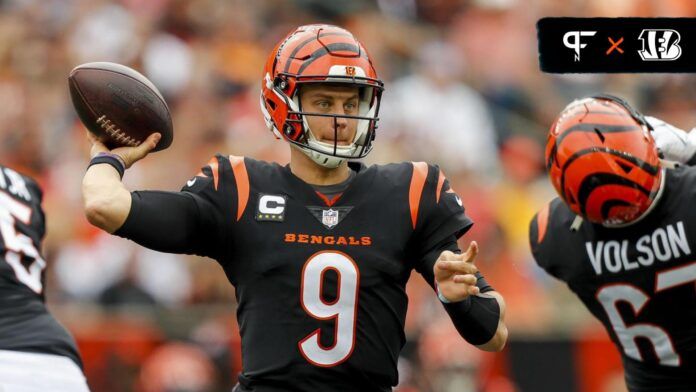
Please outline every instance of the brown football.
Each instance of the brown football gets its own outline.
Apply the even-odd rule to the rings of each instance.
[[[68,78],[71,98],[74,107],[84,125],[110,149],[121,146],[136,146],[143,142],[150,134],[158,132],[163,136],[153,151],[163,150],[171,145],[173,138],[173,130],[171,116],[167,105],[163,97],[154,85],[143,75],[124,65],[106,62],[94,62],[80,65],[73,69]]]

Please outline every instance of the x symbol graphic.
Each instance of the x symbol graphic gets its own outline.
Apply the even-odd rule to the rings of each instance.
[[[609,49],[606,51],[606,55],[609,55],[615,48],[619,53],[623,54],[625,52],[618,46],[625,40],[622,36],[618,41],[614,42],[611,37],[607,37],[611,45]]]

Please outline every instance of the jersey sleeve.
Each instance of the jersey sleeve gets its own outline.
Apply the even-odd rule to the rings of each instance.
[[[133,191],[131,210],[125,223],[115,234],[132,240],[146,247],[163,252],[193,254],[220,259],[227,256],[230,232],[233,230],[236,186],[230,160],[217,154],[198,174],[187,182],[180,192],[144,191]]]
[[[541,210],[534,215],[529,224],[529,241],[532,255],[537,264],[548,273],[553,276],[560,279],[560,272],[554,265],[554,258],[552,244],[551,235],[549,232],[549,225],[550,217],[553,205],[553,201],[545,205]]]
[[[409,201],[414,232],[413,242],[418,253],[417,259],[421,260],[425,254],[435,246],[451,236],[457,239],[469,230],[473,224],[472,220],[466,215],[462,200],[451,188],[449,182],[437,165],[428,165],[422,162],[414,162],[409,194]]]

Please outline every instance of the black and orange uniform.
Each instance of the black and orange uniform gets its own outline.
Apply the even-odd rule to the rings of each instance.
[[[631,225],[619,228],[611,228],[585,221],[578,227],[571,228],[577,216],[559,199],[555,199],[535,216],[530,225],[530,241],[533,254],[538,264],[551,275],[567,283],[568,287],[580,298],[590,312],[602,322],[622,356],[627,386],[632,391],[696,391],[696,211],[693,207],[696,203],[696,168],[683,167],[664,171],[665,181],[664,188],[653,209],[642,219]]]
[[[387,391],[397,384],[397,358],[405,341],[404,326],[407,304],[405,285],[414,268],[433,286],[433,264],[443,249],[457,250],[456,240],[473,225],[440,169],[422,162],[369,166],[350,162],[354,175],[343,191],[326,196],[292,174],[289,167],[246,158],[217,156],[179,192],[133,192],[131,211],[125,223],[116,233],[158,251],[198,254],[216,259],[235,288],[238,304],[237,314],[242,340],[243,370],[239,378],[241,391]],[[490,290],[484,279],[479,279],[482,291]]]
[[[81,367],[81,361],[74,340],[66,330],[46,309],[44,294],[44,274],[46,263],[40,251],[41,242],[45,234],[45,216],[41,206],[42,193],[37,183],[32,179],[0,165],[0,350],[5,350],[59,355],[68,357]]]

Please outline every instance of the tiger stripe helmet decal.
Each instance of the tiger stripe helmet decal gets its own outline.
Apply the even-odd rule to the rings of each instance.
[[[663,175],[655,142],[650,133],[650,127],[641,114],[619,98],[607,95],[601,95],[574,101],[565,108],[551,126],[545,153],[546,167],[552,183],[558,193],[573,212],[592,222],[610,226],[628,224],[638,219],[649,209],[659,192]]]

